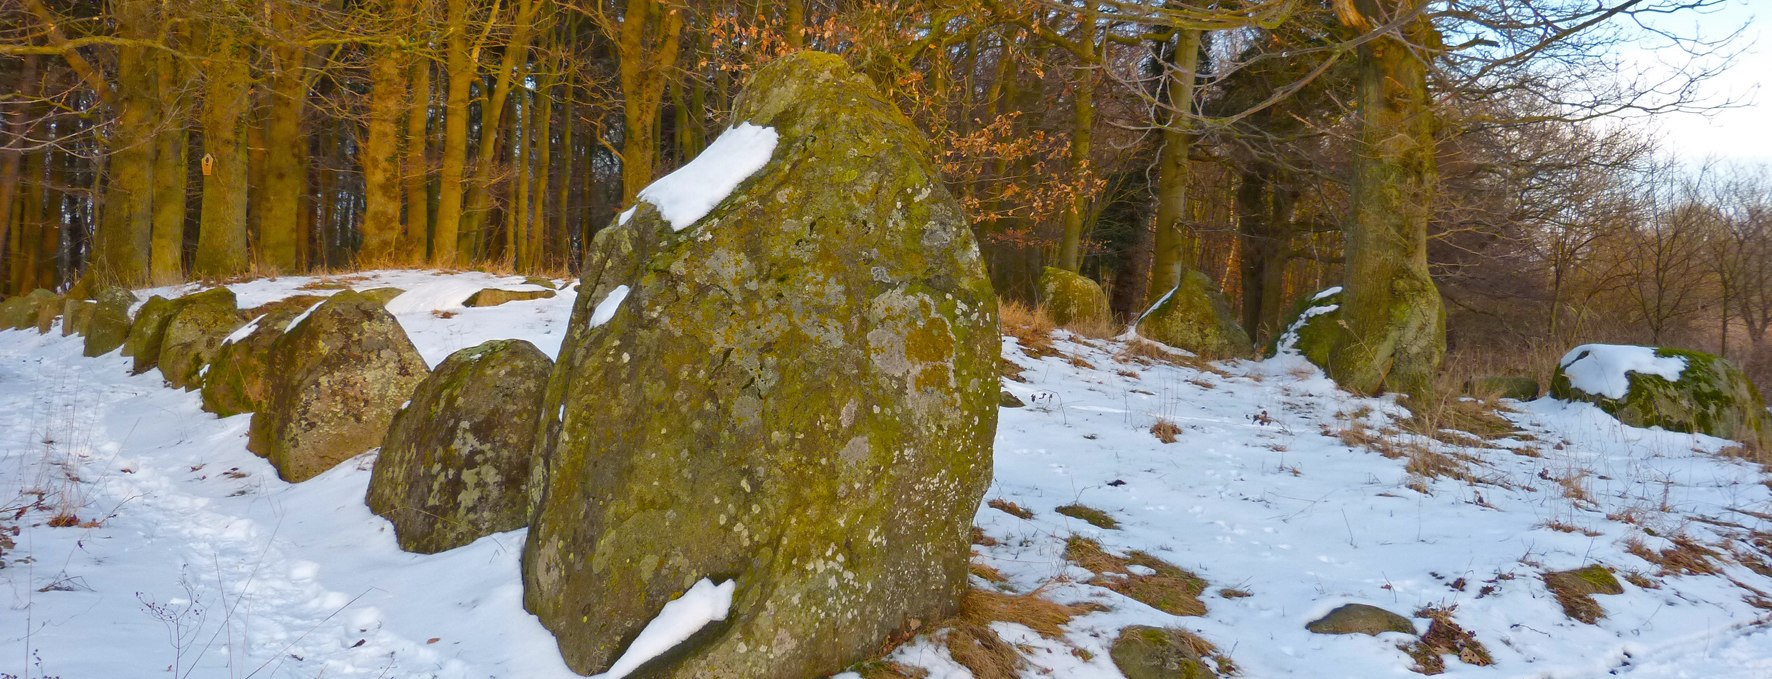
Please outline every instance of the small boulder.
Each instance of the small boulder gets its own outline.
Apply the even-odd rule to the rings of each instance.
[[[557,281],[548,278],[537,276],[529,276],[524,279],[524,284],[542,287],[551,290],[558,290],[562,288]]]
[[[1600,564],[1593,564],[1583,568],[1545,573],[1542,580],[1569,618],[1589,624],[1595,624],[1605,616],[1605,610],[1594,597],[1598,595],[1618,595],[1624,592],[1623,587],[1611,570]]]
[[[394,287],[381,287],[361,291],[358,293],[385,307],[390,301],[407,291],[403,289]]]
[[[1004,408],[1018,408],[1025,407],[1026,403],[1008,390],[1001,390],[999,398],[999,407]]]
[[[1126,679],[1214,679],[1218,675],[1208,666],[1198,646],[1202,643],[1195,636],[1183,630],[1134,625],[1122,629],[1110,648],[1110,658]]]
[[[63,337],[78,335],[85,336],[87,328],[98,306],[96,301],[68,296],[62,302],[62,312],[63,322],[61,328],[61,333]]]
[[[86,357],[95,357],[110,353],[122,346],[128,335],[131,325],[130,309],[137,300],[134,294],[121,288],[108,288],[97,294],[97,304],[89,320],[83,353]]]
[[[268,363],[272,367],[266,404],[251,420],[248,449],[269,459],[285,481],[298,482],[311,478],[350,458],[380,445],[395,414],[429,369],[396,320],[375,301],[349,290],[327,299],[273,342]]]
[[[372,511],[392,521],[401,550],[433,554],[467,544],[486,535],[520,528],[528,523],[531,506],[527,489],[533,445],[552,361],[532,344],[519,340],[497,340],[453,353],[417,387],[408,405],[395,416],[373,470],[366,501]]]
[[[1413,636],[1416,632],[1413,622],[1409,619],[1381,608],[1364,604],[1354,603],[1340,606],[1321,618],[1305,625],[1308,631],[1320,634],[1358,634],[1377,635],[1384,632],[1396,632]]]
[[[59,310],[60,295],[48,290],[39,288],[27,294],[10,297],[0,302],[0,329],[26,329],[35,326],[39,319],[39,310],[53,304]]]
[[[1540,391],[1540,385],[1536,379],[1525,376],[1487,376],[1468,380],[1464,386],[1464,393],[1469,396],[1485,398],[1492,397],[1525,401],[1537,398]]]
[[[1711,435],[1772,451],[1772,414],[1767,411],[1764,399],[1745,373],[1726,359],[1702,352],[1641,346],[1588,344],[1574,348],[1560,360],[1549,390],[1552,398],[1591,403],[1628,425]]]
[[[465,307],[485,307],[501,305],[509,302],[551,298],[557,294],[553,289],[538,290],[512,290],[493,288],[488,288],[475,293],[464,302]]]
[[[1136,327],[1139,336],[1209,358],[1247,358],[1254,355],[1253,345],[1246,332],[1237,321],[1228,303],[1214,281],[1202,272],[1189,270],[1179,285],[1165,295],[1138,320]]]
[[[40,305],[37,310],[36,331],[42,335],[47,335],[55,325],[55,321],[61,317],[62,297],[58,295],[51,300]]]
[[[1340,333],[1340,321],[1338,313],[1342,299],[1342,288],[1333,287],[1301,300],[1294,306],[1281,326],[1284,330],[1275,337],[1267,352],[1269,356],[1285,352],[1297,352],[1319,367],[1327,369],[1334,345]]]
[[[158,295],[153,295],[138,309],[123,347],[123,355],[133,357],[132,374],[140,374],[157,367],[167,323],[179,307],[179,303]]]
[[[246,312],[253,320],[224,338],[211,357],[208,370],[204,374],[202,390],[203,408],[221,417],[260,410],[266,401],[271,347],[290,322],[325,299],[317,296],[297,296],[260,306]]]
[[[1075,272],[1056,267],[1045,267],[1038,281],[1041,304],[1054,324],[1061,326],[1074,325],[1106,324],[1112,319],[1108,297],[1101,286],[1094,281]]]
[[[188,390],[200,387],[203,380],[203,371],[220,342],[243,324],[233,291],[219,287],[179,298],[176,309],[167,322],[157,363],[168,384],[177,388]]]
[[[882,645],[954,613],[967,584],[971,520],[989,483],[999,393],[997,303],[962,207],[944,186],[930,143],[871,84],[836,55],[802,50],[761,67],[735,105],[732,127],[686,168],[648,188],[632,216],[597,233],[542,416],[541,502],[530,525],[522,564],[525,606],[554,634],[566,664],[582,674],[606,671],[665,605],[702,580],[732,583],[728,614],[645,668],[654,678],[827,676],[877,654]],[[733,190],[706,191],[705,170]]]

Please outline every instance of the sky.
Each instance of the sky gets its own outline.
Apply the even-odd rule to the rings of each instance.
[[[1772,86],[1764,86],[1772,83],[1772,0],[1726,0],[1727,6],[1714,13],[1686,18],[1680,23],[1669,23],[1667,27],[1694,26],[1708,35],[1723,35],[1746,24],[1746,32],[1740,39],[1743,51],[1728,63],[1728,69],[1703,86],[1703,93],[1715,101],[1733,100],[1741,103],[1739,107],[1712,112],[1707,115],[1684,113],[1657,116],[1650,124],[1660,131],[1667,146],[1676,155],[1686,161],[1718,160],[1754,163],[1772,163]]]

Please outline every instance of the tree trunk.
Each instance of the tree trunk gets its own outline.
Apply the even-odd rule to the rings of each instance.
[[[444,120],[444,136],[438,182],[438,203],[432,242],[433,264],[443,268],[456,267],[459,237],[461,232],[463,188],[462,183],[467,157],[469,92],[476,67],[468,49],[469,0],[449,0],[447,14],[448,33],[446,53],[447,87]]]
[[[7,108],[5,117],[0,118],[0,141],[0,156],[0,248],[4,248],[5,276],[0,282],[14,280],[12,274],[23,248],[17,245],[18,235],[14,228],[15,208],[24,149],[32,143],[27,132],[32,126],[27,116],[26,106],[15,105]],[[39,77],[39,55],[25,55],[21,60],[17,83],[12,91],[20,93],[41,90],[43,79]],[[29,292],[12,288],[13,293]]]
[[[670,70],[675,67],[684,21],[680,11],[665,6],[657,0],[628,0],[617,42],[620,63],[618,73],[624,112],[623,142],[621,150],[622,180],[622,205],[632,205],[641,189],[651,182],[656,167],[658,122],[662,101]],[[649,29],[657,21],[656,35],[651,35]]]
[[[552,141],[553,89],[550,74],[548,82],[537,90],[532,123],[530,127],[534,151],[534,162],[531,170],[534,186],[527,223],[524,233],[526,237],[522,258],[519,262],[519,271],[532,272],[539,270],[547,243],[548,205],[552,156]]]
[[[156,59],[159,106],[163,119],[160,130],[156,133],[155,166],[153,176],[151,277],[155,285],[169,285],[183,280],[184,241],[187,207],[189,136],[185,113],[179,102],[179,90],[185,85],[187,72],[179,58],[161,53]]]
[[[360,156],[364,182],[363,197],[365,207],[361,232],[362,243],[356,257],[359,264],[386,265],[393,259],[403,230],[401,225],[402,187],[400,176],[399,134],[407,87],[402,61],[394,49],[386,49],[372,62],[370,73],[367,129]],[[410,13],[410,0],[392,0],[388,3],[391,16],[405,16]]]
[[[1070,178],[1080,180],[1088,174],[1095,112],[1093,98],[1095,86],[1094,73],[1099,56],[1095,50],[1097,27],[1096,17],[1094,11],[1086,11],[1079,29],[1078,42],[1090,56],[1079,59],[1081,63],[1074,69],[1072,130],[1069,148],[1069,162]],[[1088,209],[1088,194],[1079,187],[1064,218],[1057,267],[1074,272],[1080,271],[1084,230]]]
[[[225,278],[245,273],[250,266],[246,230],[248,158],[244,130],[250,101],[251,76],[247,48],[242,35],[227,27],[213,26],[209,29],[204,103],[201,118],[206,158],[213,165],[204,177],[198,243],[193,273],[203,278]]]
[[[1161,132],[1161,148],[1157,160],[1155,235],[1150,285],[1147,292],[1147,303],[1151,303],[1179,285],[1187,268],[1196,265],[1195,241],[1185,229],[1186,201],[1191,184],[1189,158],[1192,141],[1189,116],[1193,103],[1201,35],[1199,30],[1179,30],[1166,67],[1165,97],[1168,119]]]
[[[263,197],[258,203],[259,227],[258,262],[272,273],[296,273],[304,268],[308,222],[303,219],[303,200],[308,185],[308,136],[302,131],[307,99],[308,79],[306,72],[307,49],[291,45],[276,45],[271,48],[272,71],[268,76],[269,96],[263,136],[266,147],[263,165]]]
[[[410,98],[406,134],[405,198],[406,206],[404,254],[409,262],[418,262],[427,260],[430,244],[430,217],[428,191],[427,126],[430,108],[430,78],[431,60],[419,55],[413,59],[410,68]]]
[[[574,180],[574,161],[576,156],[573,133],[575,125],[575,89],[569,77],[563,87],[565,96],[561,118],[561,169],[554,206],[556,223],[549,236],[552,247],[546,265],[552,267],[568,261],[570,257],[570,230],[572,223],[571,197]]]
[[[1421,54],[1439,48],[1438,35],[1427,18],[1418,16],[1401,27],[1402,36],[1388,35],[1358,47],[1357,110],[1360,124],[1351,187],[1352,216],[1347,226],[1344,298],[1339,314],[1345,331],[1337,342],[1329,366],[1331,375],[1345,388],[1361,395],[1392,391],[1424,396],[1429,391],[1445,350],[1445,318],[1441,299],[1428,271],[1425,239],[1436,175],[1432,104],[1426,86],[1427,65]],[[1344,10],[1343,20],[1356,29],[1367,30],[1389,17],[1417,10],[1424,0],[1357,0],[1358,10]]]
[[[110,141],[109,171],[101,220],[98,226],[87,271],[94,284],[135,286],[148,282],[151,246],[154,144],[153,133],[159,118],[157,84],[150,67],[155,60],[148,47],[126,46],[118,48],[118,81],[109,102],[118,115]],[[150,41],[157,26],[152,0],[118,0],[112,4],[122,36]]]
[[[471,182],[467,188],[464,227],[459,235],[462,243],[458,246],[478,255],[481,244],[488,242],[482,231],[489,207],[495,155],[500,145],[499,140],[506,103],[515,83],[522,81],[525,73],[530,39],[535,26],[537,13],[542,4],[540,0],[522,0],[516,9],[512,32],[505,45],[502,59],[495,75],[490,97],[481,107],[480,136]]]

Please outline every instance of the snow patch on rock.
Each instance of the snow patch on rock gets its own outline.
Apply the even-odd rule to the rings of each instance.
[[[1611,399],[1622,399],[1628,394],[1630,385],[1628,373],[1655,375],[1671,381],[1677,381],[1687,365],[1685,358],[1657,356],[1653,347],[1626,345],[1586,344],[1573,348],[1559,360],[1559,364],[1574,389]]]

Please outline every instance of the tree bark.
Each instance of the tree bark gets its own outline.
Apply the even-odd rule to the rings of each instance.
[[[212,26],[209,30],[204,102],[201,118],[204,134],[204,150],[213,167],[204,175],[198,245],[192,272],[203,278],[225,278],[245,273],[249,267],[246,230],[248,157],[244,130],[250,101],[251,75],[245,38],[230,27]]]
[[[183,280],[184,240],[187,208],[189,135],[184,109],[180,106],[180,91],[187,79],[187,71],[178,57],[168,54],[159,54],[156,59],[157,94],[162,121],[155,138],[155,168],[153,173],[151,278],[155,285],[170,285]]]
[[[1179,285],[1188,267],[1196,265],[1195,241],[1185,228],[1186,202],[1191,182],[1189,158],[1192,141],[1189,116],[1194,98],[1201,34],[1199,30],[1179,30],[1166,67],[1165,100],[1168,118],[1161,132],[1162,147],[1157,159],[1155,232],[1151,276],[1146,302],[1150,304]]]
[[[461,233],[463,188],[462,183],[467,157],[469,92],[475,71],[475,63],[469,52],[469,0],[448,0],[446,63],[447,87],[444,120],[444,135],[438,181],[438,202],[432,241],[432,263],[444,269],[457,266],[459,238]]]
[[[621,204],[632,205],[641,189],[652,181],[656,165],[658,121],[669,73],[676,61],[684,22],[681,12],[656,0],[627,0],[626,9],[617,38],[619,61],[618,77],[623,99],[624,124],[621,157],[623,187]],[[656,31],[649,30],[656,21]]]
[[[462,242],[458,247],[479,256],[479,250],[487,240],[482,232],[489,208],[495,156],[498,149],[506,103],[515,84],[521,81],[526,71],[527,53],[542,0],[521,0],[515,11],[512,31],[504,47],[503,55],[492,85],[490,97],[481,107],[480,138],[470,184],[467,189],[464,227],[459,235]]]
[[[308,222],[304,220],[302,203],[308,187],[308,136],[303,133],[303,118],[306,110],[309,79],[307,73],[308,49],[295,44],[277,44],[270,48],[271,71],[267,78],[269,93],[263,136],[266,147],[263,165],[263,197],[258,201],[258,261],[270,273],[295,273],[303,269]],[[291,34],[300,18],[286,16],[293,8],[283,8],[274,13],[273,24],[280,33]]]
[[[363,146],[360,151],[364,185],[364,214],[361,232],[362,242],[357,256],[358,264],[385,265],[393,261],[403,229],[400,218],[402,203],[399,146],[400,125],[406,97],[407,81],[397,49],[390,48],[382,50],[369,69],[370,86],[366,132]],[[385,6],[392,17],[410,15],[411,0],[390,0]]]
[[[1429,274],[1426,255],[1426,234],[1436,177],[1432,103],[1425,84],[1428,66],[1421,54],[1439,49],[1439,37],[1428,19],[1418,14],[1424,0],[1357,0],[1341,17],[1355,29],[1366,30],[1402,13],[1418,13],[1398,31],[1358,47],[1357,109],[1360,123],[1351,188],[1352,215],[1346,229],[1345,297],[1339,312],[1344,329],[1332,353],[1329,372],[1345,388],[1361,395],[1390,391],[1426,396],[1445,352],[1445,318],[1442,300]]]
[[[1092,142],[1095,111],[1094,98],[1094,70],[1098,65],[1099,55],[1096,51],[1096,34],[1098,30],[1095,11],[1084,11],[1079,29],[1078,43],[1086,55],[1079,55],[1079,64],[1074,68],[1072,129],[1069,150],[1069,168],[1072,179],[1079,180],[1087,175]],[[1072,198],[1071,205],[1063,218],[1057,267],[1074,272],[1080,271],[1084,229],[1088,214],[1088,197],[1086,191],[1079,190]]]
[[[431,61],[422,55],[413,58],[410,68],[410,98],[406,134],[406,156],[404,173],[406,210],[404,252],[408,261],[417,262],[427,260],[430,244],[430,216],[428,190],[427,131],[431,97],[430,86]]]

